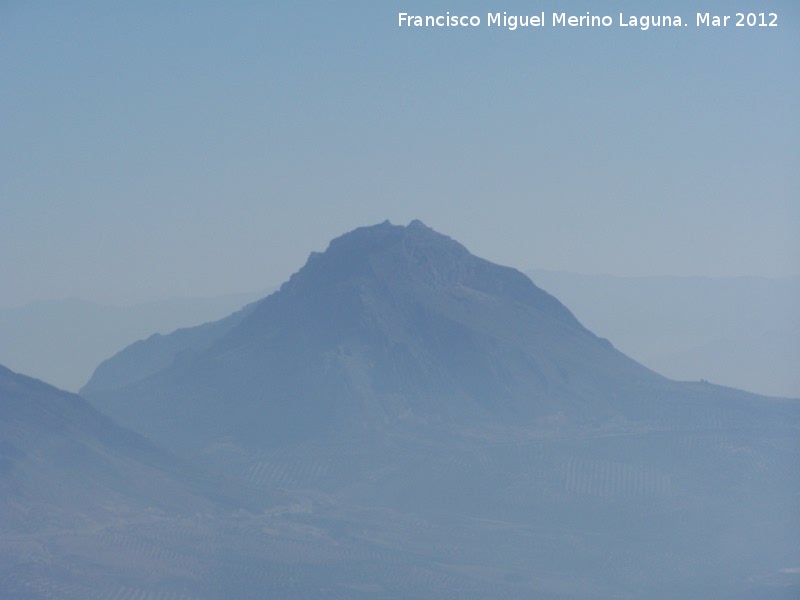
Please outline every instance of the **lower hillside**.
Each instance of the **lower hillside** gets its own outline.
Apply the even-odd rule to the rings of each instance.
[[[189,556],[192,537],[208,538],[207,527],[237,510],[273,503],[275,499],[264,493],[257,499],[231,480],[206,476],[202,471],[160,449],[136,433],[123,428],[95,410],[80,397],[0,367],[0,573],[0,598],[87,598],[90,591],[127,581],[147,582],[151,589],[183,589],[187,578],[186,566],[197,561]]]
[[[794,402],[762,399],[709,386],[684,387],[685,400],[639,421],[621,418],[581,425],[557,416],[518,425],[486,424],[468,427],[429,423],[393,424],[378,434],[335,436],[252,452],[228,440],[191,460],[208,468],[205,475],[95,412],[81,398],[3,369],[0,373],[0,597],[143,600],[271,598],[667,598],[796,598],[800,589],[800,520],[796,500],[800,492],[800,412]]]

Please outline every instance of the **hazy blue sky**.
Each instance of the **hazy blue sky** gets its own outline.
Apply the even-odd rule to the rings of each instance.
[[[182,295],[207,295],[258,289],[279,283],[331,238],[360,225],[417,218],[466,244],[475,253],[510,266],[618,274],[790,275],[800,273],[800,5],[794,0],[731,2],[497,2],[368,0],[363,2],[31,2],[4,0],[0,12],[0,307],[68,295],[118,304]],[[485,14],[489,9],[532,13],[557,10],[583,14],[681,14],[691,25],[680,29],[542,29],[400,30],[397,12]],[[779,13],[779,28],[704,30],[693,27],[696,10],[770,10]]]

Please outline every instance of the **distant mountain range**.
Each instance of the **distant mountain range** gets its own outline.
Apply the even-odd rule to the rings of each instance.
[[[702,380],[774,396],[800,397],[800,308],[800,278],[769,279],[756,277],[718,278],[696,277],[623,277],[531,270],[526,273],[541,288],[555,295],[592,331],[611,340],[618,349],[657,372],[677,380]],[[78,300],[41,302],[14,308],[0,308],[0,363],[75,392],[85,385],[100,362],[138,340],[215,321],[266,295],[262,293],[243,293],[211,298],[187,298],[121,307],[109,306]]]
[[[559,297],[577,316],[591,330],[612,340],[622,351],[662,374],[678,380],[705,380],[764,394],[800,398],[800,278],[771,279],[754,277],[720,278],[694,277],[622,277],[532,270],[527,273],[540,286]]]
[[[128,502],[134,508],[121,525],[91,531],[48,526],[63,505],[52,500],[26,533],[0,537],[6,571],[0,570],[0,594],[9,597],[81,597],[192,598],[621,598],[795,598],[800,591],[800,471],[800,401],[760,396],[703,382],[679,383],[648,370],[584,327],[566,307],[518,271],[477,258],[459,243],[415,221],[404,227],[386,223],[357,229],[332,241],[276,292],[218,321],[137,342],[101,364],[83,390],[93,405],[138,435],[96,415],[81,399],[9,373],[0,398],[14,410],[1,414],[5,447],[1,512],[19,514],[26,481],[52,481],[65,488],[65,498],[80,497],[83,481],[97,487],[101,512]],[[55,405],[28,421],[16,412],[34,397],[15,400],[21,386],[86,412],[80,423],[100,422],[113,439],[131,440],[137,450],[115,464],[115,479],[96,475],[123,450],[110,445],[97,459],[96,428],[46,426]],[[48,444],[69,450],[72,472],[59,473],[58,451],[48,454],[43,472],[21,458]],[[140,452],[152,453],[157,469],[141,481]],[[132,488],[108,499],[130,470]],[[185,494],[186,512],[169,503]],[[65,501],[66,515],[83,509]],[[165,498],[151,494],[163,481]],[[184,476],[168,466],[187,465]],[[45,497],[34,491],[25,502]]]
[[[0,308],[0,363],[13,369],[45,380],[63,389],[76,391],[87,382],[93,371],[101,361],[136,341],[158,333],[169,333],[177,329],[219,319],[264,295],[249,293],[207,298],[185,298],[125,306],[108,306],[76,299],[55,300],[11,308]]]
[[[685,401],[705,401],[720,409],[720,398],[747,401],[747,395],[707,385],[676,384],[639,365],[584,328],[564,306],[517,271],[476,258],[458,243],[414,220],[407,228],[386,223],[356,230],[332,241],[326,253],[313,253],[305,266],[274,294],[221,321],[140,342],[104,362],[81,392],[114,417],[173,449],[205,448],[226,437],[256,448],[344,431],[374,432],[394,423],[481,422],[524,422],[557,417],[580,422],[617,417],[658,423]]]

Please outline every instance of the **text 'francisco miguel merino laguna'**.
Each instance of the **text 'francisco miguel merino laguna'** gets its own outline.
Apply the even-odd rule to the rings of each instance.
[[[544,27],[550,25],[554,27],[611,27],[615,25],[622,27],[634,27],[646,30],[652,27],[680,27],[684,25],[680,16],[658,15],[633,15],[629,16],[619,13],[618,21],[609,15],[593,15],[588,12],[582,15],[572,15],[565,13],[553,13],[548,20],[545,12],[532,15],[510,15],[505,12],[487,13],[485,21],[479,15],[454,15],[448,12],[442,15],[416,15],[400,12],[398,16],[398,27],[478,27],[482,25],[505,28],[512,31],[520,27]]]

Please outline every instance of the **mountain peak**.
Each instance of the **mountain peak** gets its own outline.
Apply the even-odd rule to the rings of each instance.
[[[419,220],[415,219],[406,226],[392,224],[388,219],[375,225],[359,227],[334,239],[330,242],[328,250],[346,248],[350,250],[363,251],[379,250],[385,246],[400,242],[407,243],[430,243],[449,244],[464,248],[462,246],[450,238],[437,232]]]
[[[321,285],[339,285],[343,282],[361,278],[393,279],[399,281],[459,281],[469,270],[468,263],[475,258],[461,244],[415,220],[407,226],[393,224],[387,220],[376,225],[360,227],[333,239],[324,252],[312,252],[305,266],[291,277],[281,290],[306,290],[306,283],[317,288]]]
[[[247,445],[274,443],[357,427],[369,429],[405,419],[474,422],[552,414],[580,405],[589,414],[603,409],[595,401],[599,390],[612,390],[621,397],[628,386],[651,380],[656,375],[625,357],[580,325],[569,310],[520,272],[474,256],[461,244],[415,220],[405,226],[385,222],[353,230],[333,240],[323,253],[312,253],[306,264],[275,293],[265,299],[231,328],[218,328],[218,337],[190,347],[180,344],[171,364],[143,379],[120,378],[118,389],[107,387],[102,405],[114,416],[166,444],[196,448],[223,436],[234,435]],[[189,405],[196,427],[185,427],[186,440],[165,436],[154,424],[180,421]],[[230,398],[236,398],[237,410],[230,411]]]
[[[495,264],[471,254],[468,249],[455,240],[432,229],[419,220],[413,220],[406,226],[393,224],[387,220],[379,224],[357,228],[332,240],[325,252],[311,254],[305,266],[291,277],[280,290],[292,295],[317,296],[330,294],[330,286],[340,290],[342,285],[369,287],[380,281],[384,288],[393,289],[398,296],[426,294],[448,294],[457,296],[470,293],[534,307],[573,327],[582,328],[572,314],[557,300],[533,284],[529,278],[516,269]]]

